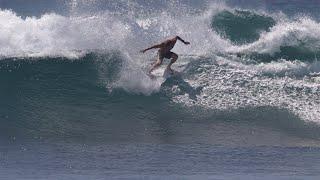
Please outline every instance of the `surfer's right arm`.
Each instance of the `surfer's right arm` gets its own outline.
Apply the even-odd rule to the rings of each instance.
[[[182,42],[186,45],[189,45],[191,43],[189,42],[188,42],[182,39],[181,37],[177,36],[176,35],[176,39],[181,41]]]
[[[139,51],[143,53],[144,53],[149,50],[157,48],[162,48],[163,44],[159,44],[152,46],[146,49]]]

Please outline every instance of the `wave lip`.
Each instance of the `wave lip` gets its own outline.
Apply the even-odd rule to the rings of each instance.
[[[320,24],[312,19],[306,17],[302,17],[296,20],[289,20],[281,22],[278,22],[275,26],[271,28],[269,32],[262,33],[260,39],[252,43],[239,46],[234,46],[228,49],[229,52],[242,54],[247,55],[250,57],[255,57],[255,59],[276,59],[283,58],[289,60],[302,60],[313,61],[317,56],[320,52]]]
[[[211,25],[213,29],[223,36],[229,39],[233,42],[237,44],[244,44],[248,43],[253,42],[259,39],[261,33],[267,31],[276,24],[275,20],[271,17],[264,15],[257,14],[253,12],[240,10],[236,10],[232,11],[225,10],[213,16]]]

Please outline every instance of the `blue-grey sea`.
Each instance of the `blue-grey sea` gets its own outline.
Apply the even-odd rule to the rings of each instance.
[[[0,180],[27,180],[158,179],[270,180],[316,180],[320,178],[320,61],[320,0],[218,0],[73,0],[0,0]],[[146,74],[157,57],[157,50],[151,50],[143,54],[138,51],[177,35],[191,43],[188,47],[178,41],[172,52],[179,54],[179,60],[171,67],[179,73],[169,77],[163,75],[169,60],[164,60],[163,65],[153,72],[155,78],[151,78]]]

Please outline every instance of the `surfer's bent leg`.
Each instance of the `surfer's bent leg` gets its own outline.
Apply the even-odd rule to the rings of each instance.
[[[171,71],[172,71],[171,66],[174,62],[175,63],[178,58],[178,55],[172,52],[171,53],[171,59],[170,57],[171,61],[168,66],[167,68]]]
[[[161,65],[164,58],[160,53],[156,62],[155,62],[149,72],[149,74],[155,69],[159,67]]]

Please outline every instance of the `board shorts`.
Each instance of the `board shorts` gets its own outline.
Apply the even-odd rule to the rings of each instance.
[[[171,59],[175,53],[171,52],[172,51],[166,52],[164,53],[159,51],[158,54],[159,60],[161,60],[161,62],[164,58]]]

